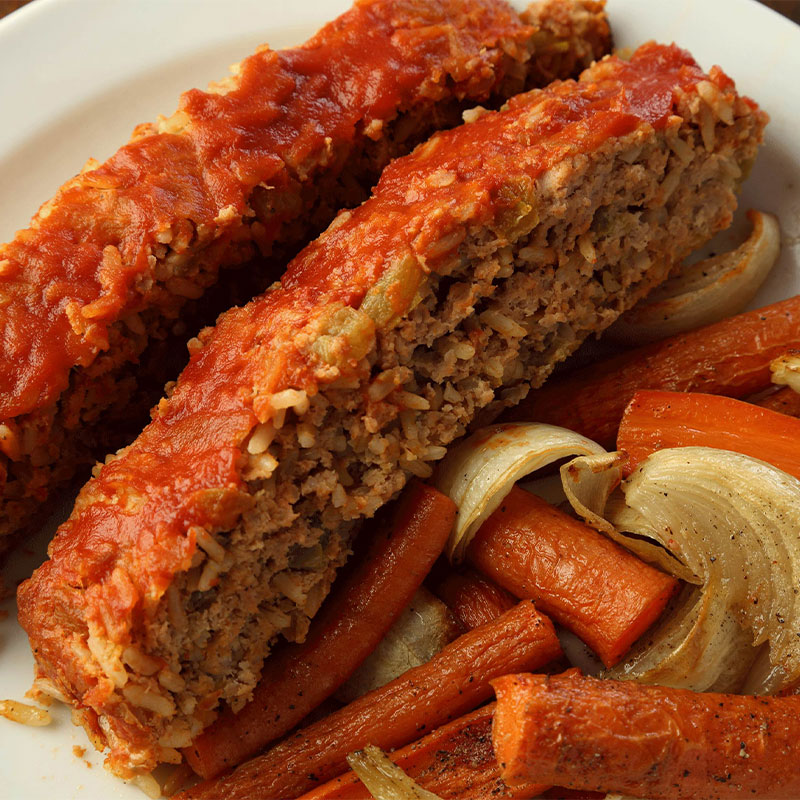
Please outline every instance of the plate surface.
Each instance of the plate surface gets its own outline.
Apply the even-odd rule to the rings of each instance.
[[[136,124],[174,111],[180,91],[226,76],[227,67],[265,42],[276,48],[300,42],[347,7],[349,0],[308,0],[292,3],[256,0],[38,0],[0,22],[0,110],[0,241],[8,241],[46,199],[91,156],[103,160],[125,141]],[[740,90],[754,97],[772,116],[765,145],[743,192],[742,209],[754,207],[778,214],[783,229],[783,249],[780,262],[757,299],[757,305],[800,292],[800,120],[796,78],[800,73],[800,28],[751,0],[609,0],[608,7],[617,46],[631,48],[649,39],[675,41],[690,50],[705,68],[718,63],[735,79]],[[47,728],[29,729],[0,718],[0,762],[6,765],[0,796],[20,800],[115,798],[141,800],[142,793],[106,774],[81,729],[74,728],[64,707],[53,709],[54,723]],[[0,697],[22,699],[32,679],[32,661],[25,636],[16,623],[13,602],[5,603],[11,616],[0,623]],[[8,586],[41,560],[55,520],[6,575]],[[84,756],[75,755],[72,747],[87,748]],[[54,509],[55,518],[68,510]]]

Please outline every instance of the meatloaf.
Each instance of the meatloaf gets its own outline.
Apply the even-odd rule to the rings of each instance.
[[[173,761],[223,703],[237,709],[248,699],[275,638],[302,640],[347,552],[357,526],[400,491],[410,476],[428,477],[452,440],[518,401],[591,333],[600,331],[668,274],[670,267],[731,221],[737,188],[755,155],[767,118],[718,67],[705,74],[684,50],[648,43],[628,61],[609,56],[580,77],[516,97],[500,112],[473,112],[467,124],[434,137],[388,167],[367,203],[339,214],[329,228],[292,261],[280,283],[247,305],[230,311],[192,342],[190,363],[141,435],[97,470],[54,540],[47,560],[18,591],[20,621],[29,634],[42,689],[68,699],[98,746],[111,748],[107,764],[121,776],[152,769],[159,761]]]
[[[130,436],[140,429],[172,373],[161,342],[193,324],[201,307],[209,321],[228,306],[224,286],[199,301],[223,268],[248,263],[251,268],[225,273],[244,301],[266,288],[274,276],[253,258],[294,252],[328,224],[338,209],[363,202],[387,161],[410,150],[434,130],[459,124],[464,103],[496,103],[525,87],[576,74],[607,50],[609,38],[601,3],[590,0],[550,0],[531,9],[524,20],[502,0],[362,0],[301,47],[277,52],[264,48],[232,69],[234,75],[205,91],[188,91],[171,117],[137,127],[130,142],[102,165],[92,162],[41,208],[29,227],[0,251],[0,553],[43,505],[52,489],[67,482],[78,468],[129,441],[127,420],[141,418]]]

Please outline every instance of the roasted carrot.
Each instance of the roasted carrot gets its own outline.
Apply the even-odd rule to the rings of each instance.
[[[800,417],[800,394],[787,386],[758,399],[755,404],[761,407],[784,414],[795,417]]]
[[[465,631],[473,629],[500,616],[516,604],[517,598],[482,574],[470,569],[459,571],[451,569],[433,583],[432,588],[435,594],[446,604]]]
[[[295,797],[319,784],[347,771],[346,754],[370,744],[386,749],[403,746],[429,731],[474,708],[490,697],[492,679],[519,669],[536,668],[558,657],[561,650],[551,622],[539,613],[531,602],[525,600],[496,620],[461,636],[424,664],[291,736],[262,755],[242,765],[230,775],[202,783],[180,796],[184,800],[245,800]]]
[[[615,792],[650,798],[687,799],[757,797],[775,799],[800,797],[800,771],[797,767],[797,743],[800,738],[800,697],[775,698],[701,693],[636,683],[591,679],[575,671],[557,676],[509,675],[492,682],[498,698],[493,727],[493,741],[504,779],[510,786],[536,780],[585,789]]]
[[[625,470],[631,473],[640,462],[656,450],[675,447],[702,446],[734,451],[761,459],[800,479],[800,454],[797,444],[800,439],[800,420],[753,404],[726,397],[696,393],[683,393],[652,391],[642,391],[636,393],[626,410],[619,430],[618,448],[626,451],[629,457]]]
[[[539,785],[525,784],[512,792],[503,782],[491,742],[491,727],[495,704],[491,703],[449,723],[407,746],[389,754],[390,758],[421,786],[442,798],[462,798],[466,800],[490,800],[509,797],[528,798],[534,797],[547,787]],[[372,800],[372,796],[353,771],[340,776],[302,796],[301,800]]]
[[[415,481],[402,494],[392,523],[385,532],[376,532],[366,558],[338,585],[313,621],[305,642],[284,647],[267,660],[252,701],[238,713],[225,712],[183,752],[194,771],[205,778],[211,778],[239,764],[294,727],[310,712],[338,689],[373,650],[417,590],[443,548],[452,527],[456,510],[454,503],[435,488]]]
[[[659,389],[679,391],[698,391],[741,398],[767,388],[770,384],[770,361],[792,347],[800,347],[800,295],[754,311],[744,313],[685,334],[681,334],[575,371],[536,390],[509,415],[509,419],[544,422],[573,429],[607,446],[612,446],[625,407],[638,389]]]
[[[642,561],[601,534],[530,493],[515,486],[498,508],[481,527],[467,551],[467,558],[476,568],[517,597],[534,599],[538,607],[581,638],[608,667],[618,662],[636,639],[659,617],[678,585],[676,580]]]

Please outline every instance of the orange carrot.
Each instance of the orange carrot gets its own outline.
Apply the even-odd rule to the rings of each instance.
[[[491,727],[495,704],[490,703],[441,727],[414,743],[389,754],[390,758],[421,786],[446,800],[450,798],[462,798],[466,800],[491,800],[510,797],[530,798],[539,794],[546,786],[526,784],[512,792],[503,782],[491,742]],[[302,796],[299,800],[372,800],[372,795],[352,770]]]
[[[365,559],[339,584],[313,621],[304,643],[285,646],[267,659],[252,701],[236,714],[226,711],[184,751],[186,759],[197,773],[208,779],[239,764],[294,727],[310,712],[338,689],[372,651],[417,590],[443,548],[453,524],[456,509],[452,501],[433,487],[414,481],[403,493],[388,533],[375,531],[373,542]]]
[[[516,604],[517,599],[507,591],[486,577],[473,570],[456,571],[450,570],[432,586],[433,591],[448,607],[465,630],[473,629],[500,616]]]
[[[503,778],[509,785],[540,780],[573,787],[672,800],[718,798],[760,797],[775,800],[800,797],[800,771],[797,767],[797,743],[800,738],[800,697],[773,698],[701,693],[624,681],[600,680],[584,677],[575,671],[560,676],[508,675],[493,682],[498,699],[493,728],[493,740]]]
[[[347,771],[346,754],[370,743],[385,749],[402,746],[484,702],[491,694],[490,680],[521,668],[537,668],[559,656],[561,650],[551,622],[526,601],[519,604],[496,620],[461,636],[427,662],[291,736],[227,776],[201,784],[179,796],[185,800],[241,800],[295,797],[315,786]]]
[[[772,393],[755,401],[758,406],[794,417],[800,417],[800,394],[788,386],[783,387]]]
[[[526,491],[515,486],[499,507],[482,526],[467,550],[467,559],[483,573],[518,597],[534,599],[539,607],[586,642],[607,666],[617,663],[633,643],[660,615],[679,584],[676,580],[642,561],[604,536]]]
[[[681,334],[575,371],[536,390],[509,415],[509,419],[545,422],[573,429],[607,446],[612,446],[625,407],[638,389],[659,389],[679,391],[699,391],[742,398],[767,388],[770,384],[769,362],[792,347],[800,347],[800,295],[755,311],[741,314],[685,334]]]
[[[800,439],[800,419],[789,416],[745,402],[726,397],[696,393],[681,393],[650,391],[641,391],[636,394],[626,410],[619,430],[618,448],[628,453],[629,460],[625,468],[628,473],[632,472],[641,461],[656,450],[675,447],[702,446],[734,451],[763,460],[800,479],[800,454],[797,444]]]

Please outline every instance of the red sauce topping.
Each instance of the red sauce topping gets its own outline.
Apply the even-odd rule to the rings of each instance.
[[[192,523],[223,526],[236,515],[242,482],[237,467],[238,447],[255,422],[270,415],[265,399],[272,392],[291,387],[315,391],[320,381],[307,345],[332,309],[357,306],[389,265],[410,253],[424,259],[429,243],[469,226],[497,227],[504,214],[514,213],[521,188],[566,157],[595,150],[611,137],[620,137],[646,124],[662,128],[675,108],[675,95],[707,78],[689,55],[680,49],[647,44],[628,63],[611,58],[590,74],[599,82],[563,83],[516,98],[505,112],[487,115],[472,124],[441,134],[387,168],[371,200],[339,220],[291,263],[279,289],[225,315],[185,370],[170,401],[163,401],[152,423],[122,456],[103,468],[98,478],[88,484],[71,518],[62,527],[51,548],[51,558],[20,591],[20,620],[36,641],[52,623],[50,606],[75,604],[72,614],[97,620],[113,620],[114,632],[122,642],[136,605],[154,603],[177,570],[185,569],[195,545],[188,528]],[[132,491],[139,502],[130,510],[103,501]],[[120,591],[120,579],[111,580],[120,566],[136,591]],[[85,599],[63,590],[64,585],[90,586]],[[426,269],[437,270],[436,258],[427,258]],[[68,657],[56,648],[53,653],[56,663]],[[342,370],[354,367],[343,359]]]
[[[70,181],[14,241],[0,248],[0,421],[50,405],[67,386],[71,368],[90,364],[101,350],[108,349],[108,328],[115,322],[150,305],[141,283],[153,275],[148,259],[160,233],[188,220],[228,236],[239,224],[252,189],[260,183],[281,187],[332,145],[349,142],[373,121],[390,119],[421,97],[453,94],[483,98],[502,77],[500,40],[525,44],[531,32],[501,0],[442,0],[426,4],[405,0],[363,0],[300,47],[279,52],[264,50],[241,62],[241,85],[224,95],[193,90],[184,94],[179,107],[192,121],[183,134],[156,133],[155,126],[141,126],[136,138],[100,167]],[[214,222],[220,211],[232,206],[237,216],[225,223]]]

